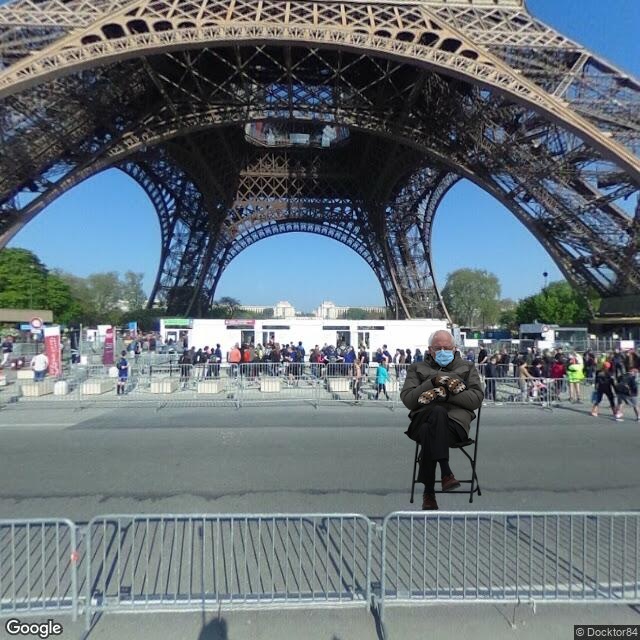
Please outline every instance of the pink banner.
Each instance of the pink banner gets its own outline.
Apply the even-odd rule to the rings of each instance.
[[[48,371],[49,376],[57,377],[62,375],[60,328],[58,325],[44,327],[44,340],[45,354],[49,362]]]
[[[103,354],[103,365],[113,365],[115,361],[114,354],[114,331],[113,327],[109,327],[106,331],[104,343]]]

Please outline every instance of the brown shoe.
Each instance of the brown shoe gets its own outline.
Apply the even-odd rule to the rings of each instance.
[[[442,480],[442,490],[446,492],[451,491],[460,487],[462,485],[457,480],[453,474],[445,476]]]
[[[423,496],[422,510],[438,510],[438,505],[436,501],[434,493],[424,493]]]

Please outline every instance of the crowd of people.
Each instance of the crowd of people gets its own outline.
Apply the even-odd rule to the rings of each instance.
[[[389,399],[387,388],[393,372],[400,389],[405,380],[407,366],[425,361],[421,349],[397,348],[392,352],[385,343],[372,352],[362,344],[358,349],[346,344],[315,346],[307,352],[302,342],[285,344],[271,341],[266,344],[236,344],[225,354],[219,343],[199,349],[189,348],[186,339],[178,345],[169,340],[165,345],[159,333],[150,333],[122,336],[127,357],[135,361],[144,352],[174,351],[183,381],[219,377],[222,365],[226,362],[230,376],[286,375],[290,378],[298,378],[307,372],[317,378],[325,375],[350,377],[354,397],[360,400],[371,362],[376,363],[375,382],[376,399],[383,395]],[[581,390],[592,381],[594,387],[591,395],[592,415],[597,416],[602,399],[606,398],[615,420],[622,420],[624,407],[630,407],[638,421],[638,371],[640,367],[640,357],[634,349],[597,354],[589,350],[582,354],[572,351],[528,348],[520,353],[503,348],[493,353],[483,347],[478,350],[468,349],[460,353],[462,358],[475,365],[485,385],[485,400],[498,401],[498,386],[501,379],[517,379],[521,398],[526,396],[546,400],[559,400],[565,392],[570,403],[582,403]],[[2,366],[8,366],[13,350],[13,340],[6,335],[2,341]],[[30,364],[38,378],[43,377],[41,357]]]
[[[521,394],[530,394],[549,399],[549,380],[552,384],[556,400],[561,399],[560,394],[568,388],[568,401],[574,403],[582,403],[581,390],[586,382],[595,384],[590,399],[592,406],[591,415],[598,417],[599,406],[606,395],[614,418],[619,421],[624,419],[623,408],[628,405],[639,422],[640,416],[638,409],[638,372],[640,368],[640,357],[634,349],[623,351],[617,348],[613,352],[596,354],[590,350],[582,354],[575,351],[567,353],[562,349],[540,351],[529,347],[525,353],[509,354],[506,350],[492,354],[483,348],[478,354],[477,364],[485,383],[485,399],[495,400],[498,379],[507,377],[509,366],[513,366],[513,377],[518,378]],[[475,361],[475,355],[468,352],[467,359]]]

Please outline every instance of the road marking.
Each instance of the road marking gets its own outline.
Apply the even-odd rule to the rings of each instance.
[[[8,424],[0,423],[0,429],[5,428],[13,428],[17,429],[25,427],[52,427],[56,426],[65,427],[73,426],[79,423],[76,422],[72,423],[42,423],[14,423]]]

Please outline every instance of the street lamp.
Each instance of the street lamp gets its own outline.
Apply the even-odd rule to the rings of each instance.
[[[543,275],[544,281],[544,288],[546,291],[547,285],[547,281],[549,274],[549,273],[545,271],[542,275]]]

